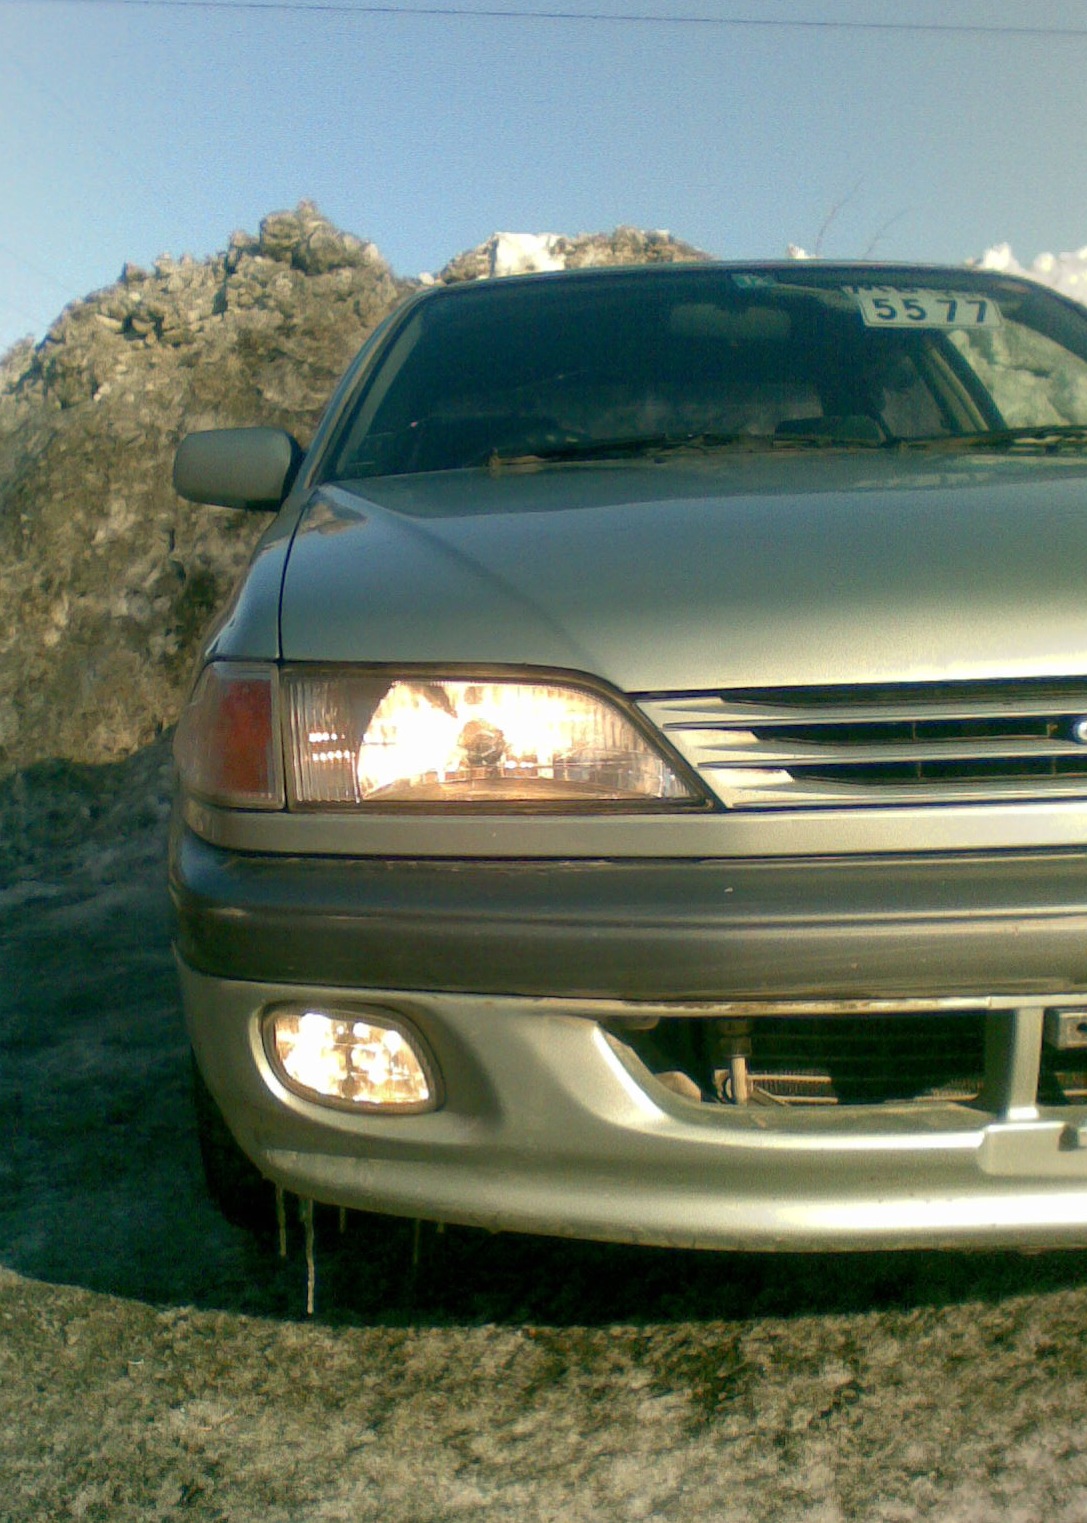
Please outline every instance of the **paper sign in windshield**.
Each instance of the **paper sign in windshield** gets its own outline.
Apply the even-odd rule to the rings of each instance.
[[[992,298],[975,293],[942,290],[852,286],[846,288],[857,300],[865,324],[870,327],[899,328],[975,329],[1001,326],[1001,317],[998,305]]]

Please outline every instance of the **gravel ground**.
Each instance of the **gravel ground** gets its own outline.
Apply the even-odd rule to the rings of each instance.
[[[318,1220],[316,1318],[305,1317],[306,1265],[300,1228],[292,1223],[287,1259],[222,1222],[203,1198],[188,1092],[187,1053],[174,985],[164,878],[167,755],[164,742],[117,768],[41,768],[0,785],[0,1520],[338,1520],[422,1523],[465,1517],[513,1523],[640,1519],[841,1523],[845,1520],[1087,1523],[1087,1253],[765,1258],[639,1250],[430,1228],[360,1216]]]

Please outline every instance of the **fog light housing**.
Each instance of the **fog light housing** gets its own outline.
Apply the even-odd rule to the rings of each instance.
[[[267,1055],[281,1081],[293,1092],[305,1098],[346,1110],[388,1113],[417,1113],[438,1108],[440,1097],[437,1069],[419,1035],[401,1018],[383,1010],[328,1011],[306,1007],[272,1010],[264,1021],[264,1039]]]

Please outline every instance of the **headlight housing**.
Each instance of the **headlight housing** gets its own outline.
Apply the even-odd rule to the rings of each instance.
[[[300,666],[254,668],[242,667],[250,694],[258,669],[269,686],[268,702],[249,701],[281,732],[286,805],[293,810],[340,808],[540,808],[561,812],[573,809],[679,807],[704,804],[704,796],[620,702],[588,685],[552,676],[461,675]],[[204,673],[179,729],[177,756],[185,787],[217,802],[268,808],[280,773],[268,774],[269,733],[252,723],[234,725],[233,709],[244,719],[249,712],[235,695],[238,683],[232,663],[214,663]],[[217,752],[240,753],[228,762],[215,762]],[[255,784],[247,791],[238,786],[238,778]]]
[[[284,704],[292,804],[542,804],[631,803],[692,798],[691,789],[626,714],[589,689],[549,680],[320,674],[299,667],[284,673]]]

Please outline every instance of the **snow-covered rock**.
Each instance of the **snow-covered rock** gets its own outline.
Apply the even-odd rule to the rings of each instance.
[[[564,241],[551,234],[541,234],[496,232],[489,241],[490,275],[497,277],[511,275],[565,269],[565,258],[557,246]]]
[[[621,225],[609,233],[567,235],[497,232],[481,244],[460,254],[446,265],[437,278],[443,283],[600,265],[703,260],[711,257],[665,230],[643,230]]]

